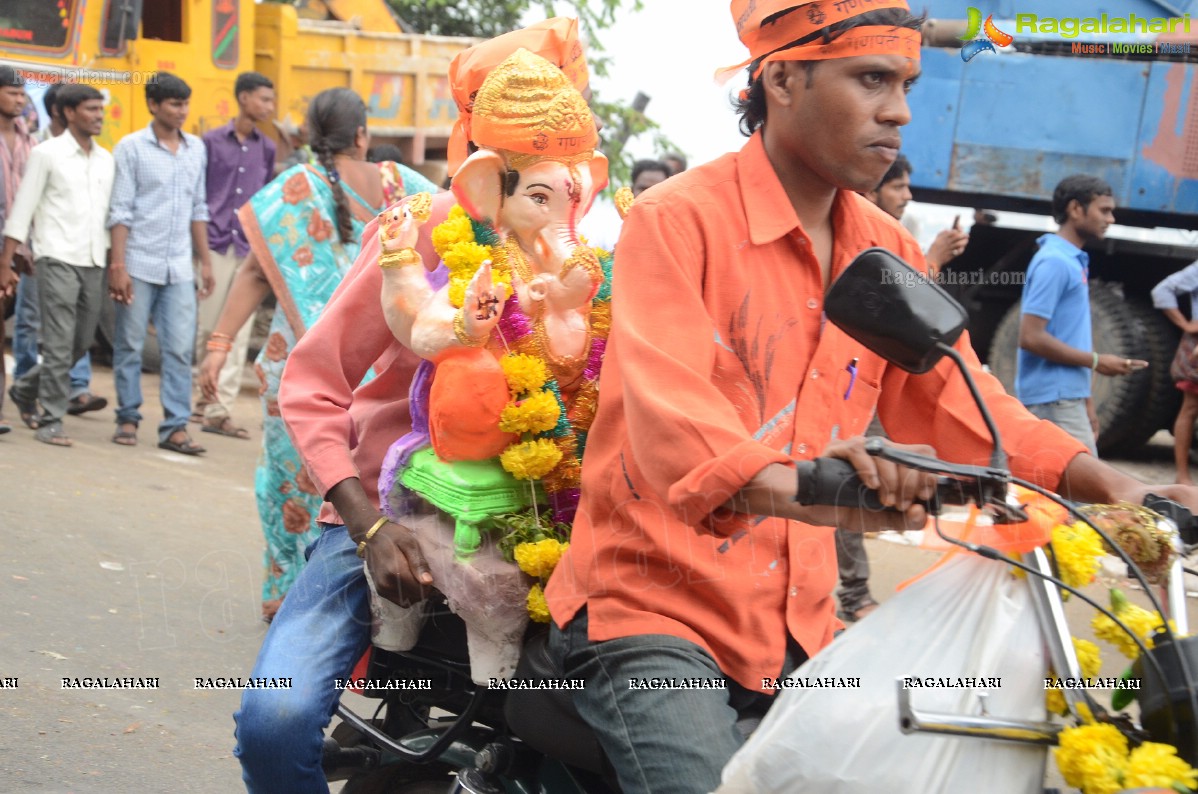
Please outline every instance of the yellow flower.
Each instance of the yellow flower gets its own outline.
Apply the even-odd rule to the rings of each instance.
[[[1087,640],[1071,638],[1078,661],[1081,674],[1083,678],[1094,678],[1100,673],[1102,661],[1100,650],[1097,645]],[[1045,694],[1047,710],[1051,713],[1065,716],[1068,712],[1067,705],[1062,689],[1047,689]],[[1058,674],[1050,667],[1048,674],[1050,678],[1056,678]]]
[[[562,453],[550,439],[538,439],[511,445],[500,454],[500,460],[502,467],[517,479],[526,480],[540,479],[553,470],[561,460]]]
[[[1111,594],[1112,611],[1150,650],[1153,646],[1151,635],[1159,628],[1163,626],[1163,621],[1158,612],[1151,612],[1128,602],[1123,594],[1117,589],[1112,589]],[[1097,637],[1116,646],[1118,650],[1130,659],[1136,659],[1140,653],[1139,647],[1127,633],[1105,614],[1097,613],[1091,621],[1092,629]]]
[[[529,615],[533,621],[541,623],[548,623],[550,620],[550,615],[545,596],[540,584],[534,584],[529,591],[526,604]]]
[[[451,278],[449,284],[448,297],[451,304],[456,308],[460,308],[464,305],[466,288],[470,279]]]
[[[1107,724],[1095,724],[1063,729],[1059,738],[1059,747],[1054,751],[1058,766],[1067,784],[1081,789],[1086,794],[1114,794],[1122,789],[1122,779],[1126,770],[1128,747],[1126,738],[1114,726]]]
[[[491,259],[491,248],[471,241],[467,242],[458,241],[449,246],[442,257],[445,264],[453,277],[471,279],[484,261]]]
[[[1082,677],[1091,678],[1098,676],[1102,665],[1101,652],[1096,644],[1087,640],[1073,638],[1072,642],[1077,656]]]
[[[1068,713],[1068,706],[1062,690],[1053,688],[1045,690],[1045,695],[1046,707],[1049,713],[1063,716]],[[1056,677],[1054,672],[1050,667],[1049,674],[1050,677]]]
[[[1128,788],[1139,787],[1158,787],[1171,788],[1177,782],[1190,789],[1198,788],[1198,773],[1184,760],[1176,756],[1176,748],[1166,744],[1147,742],[1131,752],[1123,785]]]
[[[505,433],[540,433],[550,430],[556,425],[561,414],[561,407],[553,393],[546,389],[521,400],[510,403],[502,410],[499,428]]]
[[[455,205],[449,214],[447,220],[437,226],[432,232],[431,239],[437,254],[443,258],[447,249],[455,243],[474,240],[473,228],[468,217],[459,205]]]
[[[550,575],[568,546],[553,538],[549,538],[532,543],[528,542],[517,545],[514,551],[515,560],[522,571],[534,577],[544,578]]]
[[[500,359],[500,363],[512,394],[516,395],[539,390],[544,386],[548,379],[548,371],[545,364],[541,359],[531,355],[521,354],[506,354]]]
[[[1071,525],[1059,524],[1052,529],[1052,547],[1062,580],[1071,587],[1081,587],[1092,582],[1096,573],[1100,566],[1100,558],[1104,552],[1102,540],[1096,532],[1084,523],[1079,521]]]

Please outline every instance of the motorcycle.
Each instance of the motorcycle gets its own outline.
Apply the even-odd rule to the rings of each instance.
[[[514,680],[547,688],[505,689],[476,686],[471,679],[464,624],[436,597],[415,649],[398,654],[373,648],[365,677],[370,681],[398,683],[394,688],[365,691],[380,700],[372,718],[361,717],[343,703],[337,708],[341,723],[325,740],[323,763],[328,781],[345,780],[344,794],[459,792],[473,794],[618,793],[616,777],[590,728],[575,711],[569,690],[552,686],[561,679],[547,655],[545,627],[533,625],[528,632]],[[933,517],[952,505],[974,505],[988,511],[996,522],[1020,522],[1028,517],[1007,495],[1013,478],[1002,450],[998,430],[953,343],[965,329],[967,314],[957,302],[888,251],[874,248],[862,253],[834,284],[824,303],[828,319],[895,365],[915,374],[929,371],[944,355],[956,360],[995,443],[989,466],[959,465],[895,448],[875,439],[866,443],[869,454],[939,476],[936,493],[926,506]],[[1187,633],[1181,559],[1175,561],[1161,599],[1144,583],[1154,606],[1178,627],[1158,635],[1140,659],[1142,727],[1134,727],[1138,735],[1173,744],[1190,764],[1198,763],[1198,687],[1198,637],[1182,637]],[[1059,580],[1042,548],[1013,561],[995,549],[942,535],[943,540],[975,554],[1009,563],[1028,573],[1037,615],[1053,669],[1066,678],[1082,677],[1059,595],[1063,587],[1102,611],[1107,610]],[[1031,743],[1045,748],[1057,742],[1060,725],[980,716],[932,713],[917,709],[899,680],[896,713],[902,733],[927,732],[978,739]],[[865,487],[846,460],[821,458],[798,463],[799,503],[885,510],[874,492]],[[1182,506],[1155,496],[1145,503],[1176,531],[1182,556],[1198,546],[1198,521]],[[1063,692],[1071,714],[1105,714],[1084,689],[1068,689]],[[1123,553],[1131,573],[1144,581],[1136,563]],[[1029,483],[1020,483],[1056,501],[1060,498]],[[1062,501],[1082,521],[1086,517]]]

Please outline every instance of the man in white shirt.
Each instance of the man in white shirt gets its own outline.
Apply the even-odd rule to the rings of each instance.
[[[67,85],[60,90],[58,100],[68,127],[65,133],[34,148],[4,228],[4,245],[0,257],[0,273],[9,269],[17,246],[29,240],[31,223],[42,318],[42,362],[15,382],[8,393],[22,413],[35,411],[40,401],[41,410],[36,439],[57,446],[72,445],[63,427],[70,390],[69,369],[87,349],[95,333],[104,292],[103,283],[109,238],[106,221],[114,177],[114,157],[92,140],[103,129],[104,98],[95,88],[85,85]]]

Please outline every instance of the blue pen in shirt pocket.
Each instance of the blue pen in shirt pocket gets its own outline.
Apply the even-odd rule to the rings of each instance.
[[[849,382],[843,398],[846,402],[850,397],[857,378],[859,358],[855,357],[846,365],[846,370],[849,374]]]

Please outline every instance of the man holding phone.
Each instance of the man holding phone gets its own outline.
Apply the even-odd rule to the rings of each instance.
[[[1068,176],[1055,187],[1051,210],[1060,230],[1038,238],[1039,249],[1028,266],[1023,292],[1015,393],[1033,415],[1052,421],[1082,443],[1097,457],[1096,440],[1100,427],[1091,395],[1093,373],[1110,376],[1126,375],[1148,366],[1148,362],[1093,351],[1088,279],[1088,254],[1081,249],[1088,243],[1103,240],[1109,226],[1115,222],[1113,191],[1105,181],[1088,175]]]

